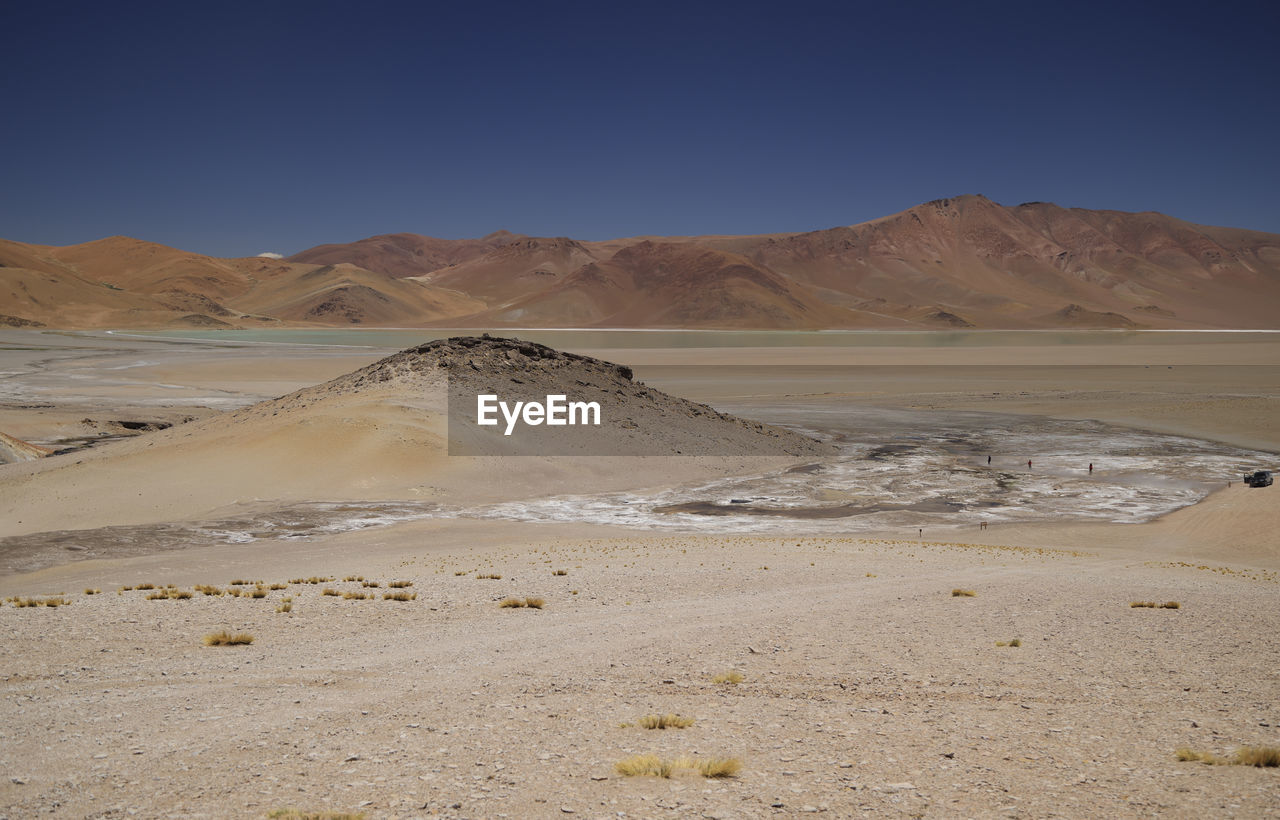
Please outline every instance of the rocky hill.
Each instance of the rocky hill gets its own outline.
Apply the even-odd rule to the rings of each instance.
[[[640,237],[598,241],[524,236],[500,231],[478,239],[448,240],[410,234],[392,234],[305,250],[287,259],[215,259],[120,236],[61,249],[0,240],[0,323],[17,327],[189,327],[346,326],[712,328],[1280,328],[1280,234],[1197,225],[1162,214],[1088,210],[1035,202],[1009,207],[972,195],[932,201],[879,220],[809,232],[752,236]]]

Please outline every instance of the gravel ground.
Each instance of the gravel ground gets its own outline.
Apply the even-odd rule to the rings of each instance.
[[[1280,771],[1176,761],[1174,751],[1184,745],[1225,755],[1241,745],[1276,745],[1280,738],[1276,582],[1268,572],[1218,572],[1080,552],[847,539],[680,536],[575,539],[430,550],[408,525],[381,533],[377,559],[323,557],[299,544],[294,576],[337,574],[326,584],[292,584],[261,599],[204,596],[148,601],[144,591],[66,589],[70,607],[0,608],[0,812],[9,817],[257,817],[279,808],[367,813],[368,817],[753,817],[816,813],[832,816],[1265,816],[1280,812]],[[740,758],[739,776],[714,780],[683,771],[670,778],[619,776],[613,763],[641,753]],[[647,730],[634,725],[642,715],[667,711],[696,719],[689,729]],[[223,628],[255,635],[250,646],[204,647],[202,637]],[[382,600],[391,579],[413,580],[413,602]],[[544,609],[498,607],[506,596],[542,596]],[[324,587],[379,594],[373,601],[324,596]],[[1181,609],[1131,609],[1134,600],[1179,601]],[[349,572],[383,583],[377,590],[340,579]],[[86,566],[62,581],[92,583],[94,569]],[[743,675],[737,685],[711,682],[727,670]],[[285,595],[293,596],[291,613],[275,612]],[[225,588],[230,576],[201,579]],[[248,559],[238,569],[255,581]]]

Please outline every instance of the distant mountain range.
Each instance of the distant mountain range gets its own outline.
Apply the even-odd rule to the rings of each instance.
[[[411,234],[393,234],[311,248],[284,259],[207,257],[123,236],[61,248],[0,240],[0,325],[76,328],[362,326],[721,328],[1280,328],[1280,234],[1192,224],[1163,214],[1072,209],[1036,202],[1008,207],[973,195],[933,201],[871,222],[804,233],[745,236],[639,237],[595,242],[497,232],[478,239],[446,240]]]

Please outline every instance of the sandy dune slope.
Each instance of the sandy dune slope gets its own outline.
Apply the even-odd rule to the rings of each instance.
[[[724,416],[713,410],[635,384],[612,365],[530,344],[493,339],[454,339],[407,350],[332,381],[253,406],[75,454],[11,467],[0,481],[0,514],[8,534],[178,520],[210,515],[219,510],[268,507],[291,502],[366,499],[471,502],[594,489],[641,486],[739,471],[821,451],[819,444],[801,436]],[[508,381],[518,373],[525,389],[545,394],[587,389],[592,397],[629,391],[607,407],[599,441],[633,457],[550,455],[506,457],[448,456],[447,382],[450,370],[461,370],[460,378]]]

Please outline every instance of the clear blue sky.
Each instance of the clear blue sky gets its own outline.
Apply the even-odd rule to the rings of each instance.
[[[1280,14],[1272,4],[949,2],[538,3],[191,2],[9,3],[0,53],[0,238],[63,245],[121,233],[217,256],[281,252],[399,230],[462,238],[498,230],[593,239],[642,234],[748,233],[815,229],[873,219],[937,197],[979,192],[1006,204],[1041,199],[1078,207],[1161,211],[1193,221],[1280,232]]]

